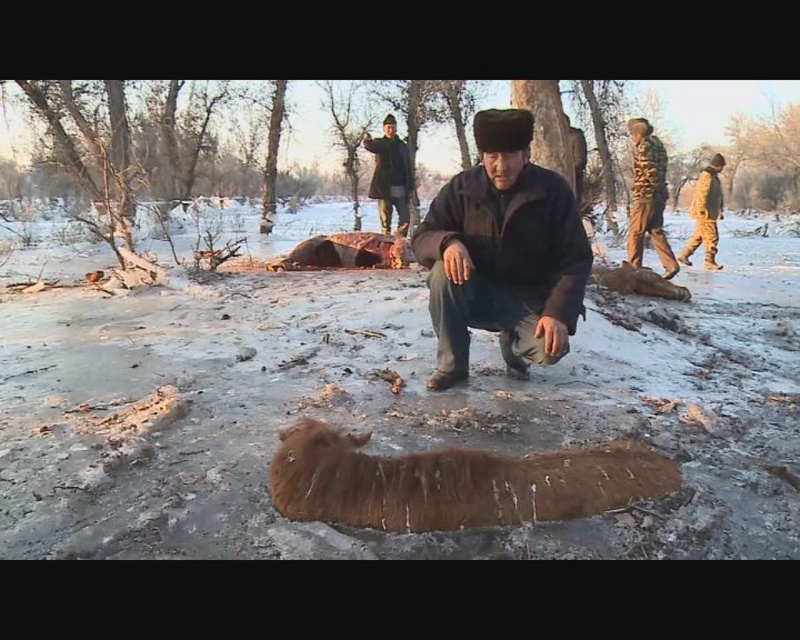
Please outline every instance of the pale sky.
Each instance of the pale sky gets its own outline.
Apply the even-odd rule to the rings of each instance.
[[[659,97],[663,114],[658,121],[659,128],[682,150],[689,150],[705,142],[715,146],[726,145],[724,129],[732,114],[741,113],[749,117],[765,117],[770,115],[773,108],[778,109],[792,102],[800,102],[800,80],[639,80],[630,82],[635,94],[642,102],[650,91]],[[328,127],[327,116],[318,107],[323,95],[312,81],[302,81],[302,87],[296,85],[294,99],[302,126],[297,126],[284,151],[301,164],[310,164],[316,161],[324,168],[329,161],[330,147],[319,140]],[[449,127],[423,131],[420,136],[420,148],[417,155],[418,161],[432,169],[445,173],[458,172],[460,159],[455,133]],[[510,85],[508,80],[494,82],[489,96],[481,103],[480,108],[502,108],[510,106]],[[404,138],[408,133],[399,117],[399,135]],[[373,135],[382,135],[380,123],[373,130]],[[635,118],[645,114],[637,112],[628,115]],[[569,103],[564,107],[569,114]]]
[[[714,146],[726,144],[724,129],[731,116],[738,113],[751,117],[765,117],[793,102],[800,103],[800,80],[631,80],[635,93],[642,101],[649,92],[658,97],[663,114],[653,123],[682,150],[688,150],[704,142]],[[291,82],[289,99],[293,106],[292,131],[282,139],[279,166],[286,167],[292,163],[309,166],[316,162],[323,171],[336,171],[341,165],[341,159],[331,150],[329,116],[322,108],[323,93],[313,80]],[[421,132],[418,161],[433,170],[447,174],[459,171],[459,154],[454,132],[449,128],[439,127]],[[2,113],[0,119],[0,156],[12,157],[12,149],[21,150],[24,145],[20,143],[17,122],[12,114]],[[508,107],[510,98],[509,81],[493,81],[489,96],[480,103],[479,108]],[[372,135],[382,135],[380,123],[385,110],[379,109],[381,113]],[[400,136],[407,135],[402,119],[398,116]],[[631,112],[631,118],[645,114]]]
[[[640,95],[644,95],[650,89],[660,96],[664,112],[664,126],[683,149],[687,150],[705,142],[713,146],[726,143],[724,129],[733,115],[740,114],[750,117],[767,117],[791,103],[800,103],[800,80],[659,80],[655,81],[636,81]]]

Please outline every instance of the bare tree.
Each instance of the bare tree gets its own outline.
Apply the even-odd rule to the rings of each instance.
[[[442,93],[451,119],[454,125],[459,146],[462,169],[468,169],[473,166],[472,156],[469,147],[467,136],[467,123],[470,122],[476,111],[476,103],[486,85],[486,81],[466,80],[441,80]]]
[[[726,130],[732,143],[732,157],[726,165],[726,174],[730,184],[734,175],[744,186],[742,190],[736,192],[743,201],[756,202],[763,206],[773,208],[795,208],[800,200],[798,185],[800,181],[800,104],[792,103],[782,110],[774,110],[770,117],[750,119],[740,116],[732,118],[730,126]],[[737,155],[742,157],[734,172],[729,172],[729,164],[735,161]]]
[[[358,152],[364,135],[374,124],[374,119],[369,115],[364,116],[360,124],[355,104],[362,85],[358,83],[349,83],[343,95],[337,93],[333,81],[328,80],[321,83],[326,95],[323,105],[330,113],[333,123],[334,147],[341,150],[344,155],[343,165],[350,189],[350,197],[353,203],[354,221],[353,231],[361,231],[361,216],[359,212],[359,186],[361,174]]]
[[[601,160],[606,199],[605,216],[608,230],[617,234],[619,227],[616,218],[616,212],[618,208],[617,197],[617,171],[611,146],[611,141],[619,137],[621,107],[623,103],[624,85],[623,81],[613,81],[579,80],[581,90],[574,93],[580,106],[585,101],[590,113],[594,137]]]
[[[241,195],[246,195],[251,191],[250,176],[251,170],[259,166],[259,156],[262,152],[264,144],[263,125],[266,119],[260,104],[247,99],[241,106],[239,112],[232,115],[229,122],[229,129],[236,148],[242,160],[240,171],[240,184],[239,188]]]
[[[14,160],[7,160],[0,157],[0,199],[11,199],[20,198],[21,190],[21,179],[22,173]],[[0,211],[0,217],[4,214]]]
[[[120,80],[104,80],[108,99],[111,130],[111,161],[113,169],[111,173],[117,181],[117,191],[120,202],[119,206],[122,214],[128,221],[134,222],[136,217],[136,204],[131,183],[135,170],[131,163],[131,138],[127,114],[124,81]],[[133,241],[126,237],[129,249],[133,250]],[[126,230],[130,233],[130,227],[126,226]]]
[[[788,105],[785,109],[775,112],[768,122],[768,126],[775,141],[776,150],[773,154],[773,162],[777,159],[777,163],[790,178],[787,182],[786,191],[791,194],[790,206],[796,206],[800,197],[798,181],[800,183],[800,103],[794,103]]]
[[[227,103],[230,99],[229,87],[227,82],[195,81],[190,84],[191,92],[189,103],[190,107],[184,114],[184,120],[181,135],[187,147],[185,155],[186,159],[179,174],[180,194],[182,200],[190,197],[197,174],[198,161],[202,153],[214,153],[217,148],[216,140],[212,137],[210,127],[213,116],[219,107]]]
[[[793,177],[785,172],[773,171],[768,171],[760,177],[758,188],[759,203],[767,210],[778,210],[784,202],[787,190],[791,189],[791,183],[794,182]]]
[[[267,145],[267,154],[264,171],[263,208],[260,232],[269,234],[274,226],[274,219],[276,212],[276,185],[278,173],[277,164],[283,122],[286,114],[286,93],[289,80],[271,80],[273,87]]]
[[[727,181],[727,194],[726,201],[729,203],[733,202],[734,186],[739,169],[749,160],[750,152],[748,142],[751,127],[748,121],[740,115],[735,115],[730,119],[729,123],[724,129],[730,144],[725,153],[726,162],[725,173]]]
[[[123,80],[74,84],[71,80],[49,81],[17,80],[17,84],[22,90],[36,114],[48,123],[47,135],[52,144],[56,162],[66,170],[107,220],[107,224],[85,217],[75,217],[88,226],[90,230],[109,244],[124,269],[125,262],[116,245],[115,236],[121,234],[128,249],[134,251],[131,229],[135,214],[135,204],[132,193],[131,184],[133,170],[130,164],[130,136],[128,126]]]
[[[171,195],[179,200],[185,200],[191,197],[193,187],[197,178],[198,163],[202,154],[213,151],[217,145],[211,134],[211,122],[220,107],[230,100],[228,82],[200,81],[193,81],[186,85],[184,81],[171,80],[161,123],[161,127],[169,173],[173,178],[177,192]],[[180,91],[185,85],[189,87],[188,105],[180,115],[177,111],[177,103]]]
[[[145,111],[140,118],[139,136],[146,146],[137,145],[138,161],[148,172],[148,183],[161,203],[158,207],[158,215],[164,220],[168,210],[176,204],[190,199],[197,182],[201,157],[213,155],[218,145],[212,130],[212,123],[221,110],[231,100],[230,81],[202,81],[169,80],[165,81],[147,81],[142,92]],[[155,122],[154,139],[147,132]],[[149,149],[154,144],[158,152],[155,157]]]
[[[164,194],[168,200],[182,200],[180,183],[185,181],[180,181],[181,167],[177,128],[177,107],[178,97],[186,81],[182,80],[170,80],[168,90],[158,122],[161,130],[161,141],[163,145],[168,193]]]

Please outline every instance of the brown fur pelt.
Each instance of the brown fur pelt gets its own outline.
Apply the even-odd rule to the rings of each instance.
[[[369,232],[349,232],[325,236],[316,236],[300,242],[289,254],[286,258],[274,261],[268,265],[268,270],[305,270],[335,268],[353,269],[358,268],[387,268],[398,269],[406,267],[415,260],[408,239],[399,233],[390,236]]]
[[[681,488],[681,473],[677,463],[634,442],[616,442],[589,449],[569,449],[531,454],[525,457],[509,457],[486,451],[450,448],[391,457],[366,455],[359,450],[372,434],[349,434],[343,429],[307,417],[280,434],[281,444],[271,463],[270,480],[273,503],[280,513],[291,520],[317,521],[396,532],[452,531],[472,527],[509,525],[586,517],[625,507],[638,500],[664,496]]]
[[[629,262],[623,261],[621,267],[614,268],[595,263],[592,269],[592,280],[604,288],[619,292],[626,295],[631,294],[654,297],[659,297],[687,302],[691,300],[691,293],[688,288],[676,285],[662,277],[650,269],[633,267]]]

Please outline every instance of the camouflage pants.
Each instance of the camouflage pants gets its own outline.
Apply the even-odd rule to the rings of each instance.
[[[642,266],[644,247],[644,235],[648,234],[661,262],[665,269],[672,269],[678,264],[663,229],[663,216],[666,203],[666,198],[657,194],[654,198],[642,199],[635,199],[632,205],[629,223],[627,243],[628,262],[633,266],[638,268]]]
[[[718,251],[719,235],[717,221],[715,220],[697,219],[692,237],[688,241],[682,252],[685,257],[689,257],[698,249],[701,244],[705,243],[705,258],[706,262],[713,262]]]

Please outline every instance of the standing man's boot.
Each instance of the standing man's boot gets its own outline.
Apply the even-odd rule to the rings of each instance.
[[[688,266],[692,266],[693,263],[689,260],[689,254],[684,251],[680,253],[677,257],[678,262],[684,265]]]
[[[679,265],[677,263],[672,267],[667,269],[662,275],[665,280],[669,280],[679,273],[680,269]]]
[[[427,380],[426,388],[431,391],[438,391],[448,389],[459,383],[466,381],[468,378],[468,372],[452,371],[454,372],[447,372],[436,370],[428,381]]]

